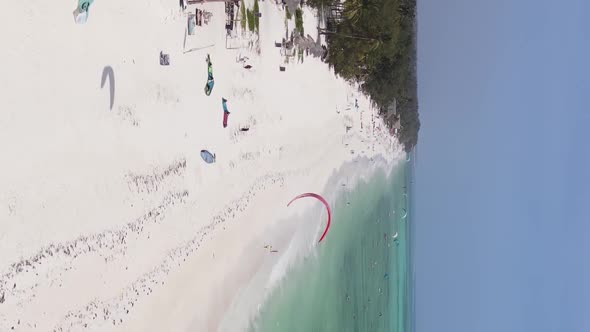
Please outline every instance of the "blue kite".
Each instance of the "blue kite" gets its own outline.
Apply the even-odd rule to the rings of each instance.
[[[212,164],[210,163],[215,163],[216,159],[216,155],[209,152],[210,151],[205,150],[202,150],[201,149],[200,154],[203,160],[207,163]]]

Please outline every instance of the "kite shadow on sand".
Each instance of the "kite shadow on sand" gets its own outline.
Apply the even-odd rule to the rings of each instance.
[[[110,110],[112,110],[114,104],[115,92],[115,83],[114,72],[111,66],[107,66],[103,68],[101,83],[101,89],[104,88],[107,78],[107,76],[109,80],[110,100]]]

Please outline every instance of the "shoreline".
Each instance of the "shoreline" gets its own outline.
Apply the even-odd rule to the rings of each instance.
[[[309,203],[310,206],[296,215],[288,218],[279,218],[279,222],[284,225],[280,228],[275,224],[267,236],[274,239],[278,238],[280,242],[285,241],[289,244],[278,246],[280,254],[276,254],[269,256],[255,274],[243,282],[238,295],[234,296],[232,304],[225,313],[220,325],[219,331],[245,331],[258,315],[261,308],[275,289],[280,286],[289,270],[304,262],[309,255],[313,255],[319,245],[317,241],[323,227],[322,221],[312,225],[300,223],[314,220],[323,221],[325,214],[322,208]],[[387,179],[402,160],[387,160],[379,155],[373,158],[374,162],[367,158],[360,158],[345,162],[329,176],[321,193],[331,205],[338,196],[348,191],[355,190],[359,183],[368,181],[379,172],[384,172]],[[338,227],[337,220],[332,227]],[[294,232],[290,237],[288,232]],[[330,241],[328,236],[325,241]],[[343,182],[347,186],[342,186]]]
[[[287,201],[301,192],[326,190],[333,175],[354,159],[382,156],[389,161],[400,160],[404,154],[400,145],[384,130],[370,131],[372,113],[379,128],[386,128],[369,101],[317,59],[307,58],[304,64],[291,64],[283,74],[276,69],[282,60],[271,41],[280,37],[284,12],[271,3],[261,2],[261,56],[250,53],[255,70],[246,73],[234,60],[241,50],[225,50],[223,33],[224,7],[220,2],[204,5],[213,15],[210,22],[186,46],[215,41],[213,48],[182,54],[180,33],[171,38],[164,33],[181,32],[187,21],[174,5],[153,1],[135,8],[129,3],[95,3],[87,25],[79,26],[70,21],[68,4],[38,4],[38,11],[30,11],[31,3],[15,3],[15,14],[7,22],[17,27],[7,42],[20,45],[18,51],[1,54],[3,62],[12,64],[6,76],[16,83],[6,88],[9,107],[0,122],[0,146],[9,161],[0,180],[0,330],[127,331],[216,329],[241,287],[242,275],[254,275],[266,256],[248,254],[267,243],[269,229],[298,231],[298,213],[318,213],[310,201],[287,209]],[[96,87],[106,61],[111,63],[117,81],[114,108],[109,110],[106,91]],[[213,58],[216,86],[210,98],[202,93],[207,71],[202,59],[209,52]],[[37,25],[52,26],[57,40],[49,40],[32,26],[16,19],[21,16],[36,19]],[[228,96],[231,113],[229,128],[221,129],[221,96]],[[170,50],[172,65],[162,69],[154,58],[161,46]],[[217,163],[206,165],[197,153],[204,148],[217,152]],[[30,88],[40,93],[29,99],[24,80],[33,77]],[[247,135],[236,135],[242,123],[252,126]],[[298,233],[301,239],[311,239],[312,226]],[[362,112],[345,109],[357,98]],[[63,42],[63,47],[55,51],[55,42]],[[349,123],[354,125],[349,133],[344,129]],[[276,81],[287,85],[276,90]],[[314,81],[319,87],[300,83]],[[124,37],[135,36],[131,44]]]

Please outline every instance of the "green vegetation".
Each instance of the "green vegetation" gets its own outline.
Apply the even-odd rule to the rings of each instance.
[[[384,116],[390,127],[397,121],[396,116],[388,116],[387,111],[396,100],[397,104],[397,113],[400,118],[401,129],[398,138],[408,152],[416,145],[420,126],[418,115],[416,71],[415,19],[416,11],[416,0],[346,0],[343,4],[336,0],[310,0],[309,5],[322,6],[327,10],[327,28],[321,31],[326,37],[328,44],[328,57],[326,61],[332,66],[337,74],[348,80],[361,83],[362,90],[368,94]]]
[[[292,19],[292,15],[289,10],[288,7],[285,7],[286,11],[285,10],[286,14],[286,19],[288,20]]]
[[[330,6],[336,1],[332,0],[307,0],[305,3],[311,7],[314,8],[319,9]]]
[[[254,13],[249,9],[246,10],[246,11],[248,27],[249,31],[254,32],[255,30],[255,24]]]
[[[304,36],[303,19],[302,14],[302,10],[301,8],[297,8],[295,12],[295,20],[296,30],[300,35]]]
[[[259,19],[258,14],[260,13],[259,8],[258,0],[255,0],[253,9],[255,28],[256,32],[259,32]]]
[[[240,24],[241,24],[242,31],[245,31],[246,29],[247,22],[246,9],[244,2],[244,0],[241,0],[240,8],[241,14]]]

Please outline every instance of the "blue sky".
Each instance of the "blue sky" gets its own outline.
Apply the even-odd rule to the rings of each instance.
[[[416,331],[421,332],[433,331],[454,332],[590,331],[590,182],[590,12],[590,0],[547,1],[418,0],[418,75],[421,128],[416,160],[415,264],[416,280]]]

